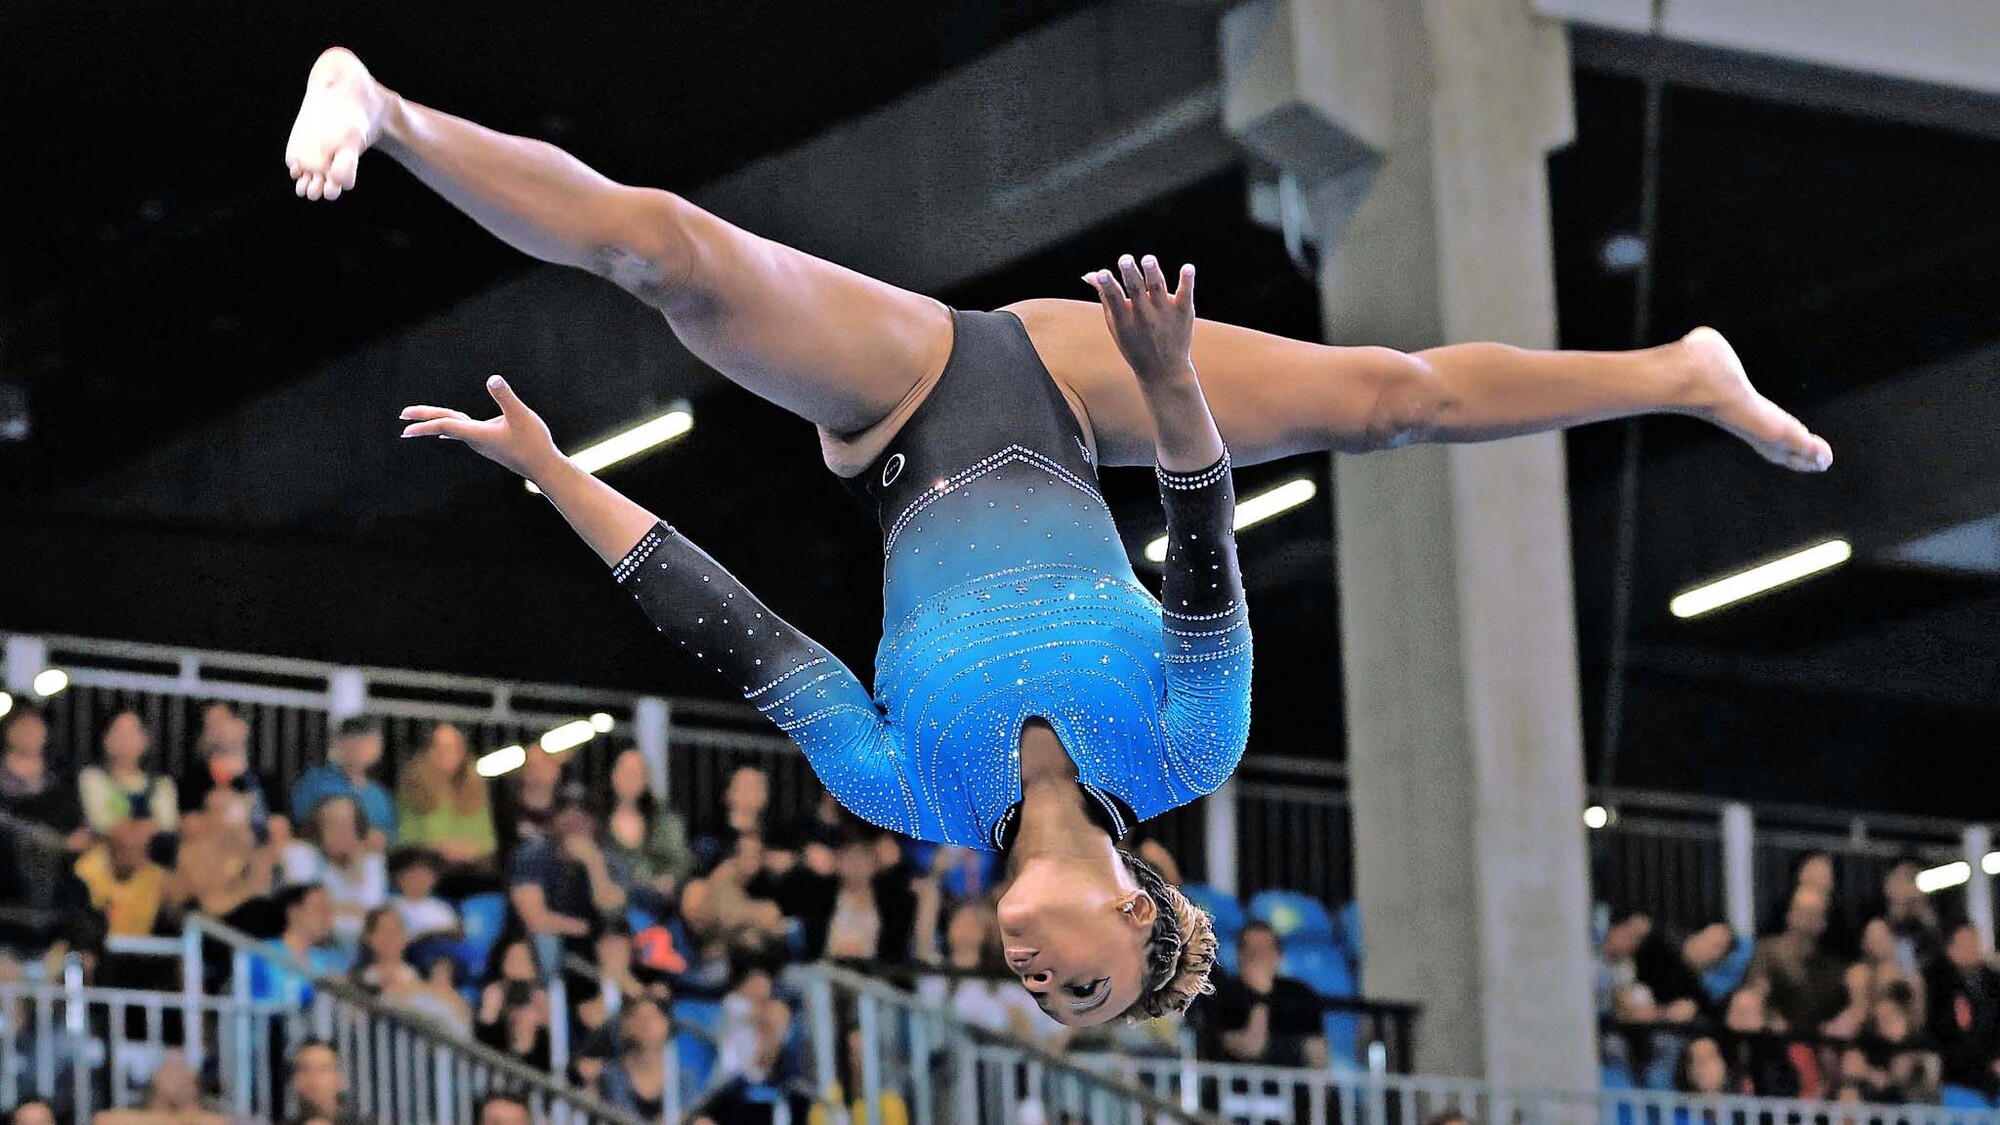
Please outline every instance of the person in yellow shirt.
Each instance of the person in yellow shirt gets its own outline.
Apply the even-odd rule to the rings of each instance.
[[[848,1088],[860,1089],[863,1068],[861,1054],[862,1039],[858,1028],[846,1032],[844,1059],[846,1065],[830,1089],[811,1107],[806,1125],[862,1125],[868,1121],[865,1096],[858,1096],[849,1102],[845,1093]],[[909,1125],[911,1118],[906,1101],[900,1094],[887,1086],[887,1075],[877,1101],[881,1125]]]
[[[150,821],[129,819],[112,827],[102,842],[84,853],[75,864],[75,874],[89,889],[92,908],[105,915],[111,935],[146,936],[153,933],[163,908],[167,872],[148,857],[148,846],[154,830]]]

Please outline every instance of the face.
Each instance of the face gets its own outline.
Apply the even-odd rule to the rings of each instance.
[[[1724,1091],[1727,1080],[1727,1066],[1717,1043],[1712,1039],[1703,1037],[1688,1044],[1686,1061],[1689,1078],[1697,1093],[1718,1094]]]
[[[1032,865],[1017,876],[999,902],[997,912],[1006,962],[1046,1013],[1067,1026],[1097,1026],[1125,1012],[1145,989],[1146,951],[1157,909],[1150,898],[1104,871],[1085,871],[1073,865]]]
[[[152,836],[150,822],[127,820],[115,826],[107,836],[109,856],[115,869],[122,875],[127,875],[138,870],[148,862],[147,850]]]
[[[495,1100],[487,1103],[481,1110],[478,1125],[531,1125],[531,1119],[525,1106],[514,1102],[503,1100]]]
[[[296,926],[309,943],[316,944],[325,941],[331,934],[334,920],[331,896],[322,889],[316,889],[302,900],[297,909]]]
[[[132,712],[125,712],[116,716],[105,730],[102,742],[105,758],[108,763],[123,768],[135,767],[149,747],[147,733],[137,714]]]
[[[634,1001],[625,1009],[620,1025],[626,1038],[640,1049],[653,1052],[659,1051],[666,1042],[669,1028],[667,1018],[657,1005],[649,1001]]]
[[[432,767],[443,777],[453,777],[463,765],[468,755],[468,746],[463,734],[457,727],[444,723],[433,730],[426,752]]]
[[[523,784],[538,789],[552,788],[559,782],[562,764],[558,756],[546,753],[537,745],[529,745],[521,773]]]
[[[57,1125],[53,1110],[45,1103],[37,1101],[23,1105],[16,1109],[11,1118],[12,1125]]]
[[[1762,995],[1754,989],[1744,988],[1732,994],[1726,1015],[1726,1026],[1732,1031],[1742,1034],[1753,1034],[1763,1031],[1766,1021],[1765,1008]]]
[[[245,753],[247,746],[248,724],[227,707],[219,704],[210,707],[204,712],[202,732],[198,740],[204,752],[211,757]]]
[[[1876,918],[1867,923],[1863,930],[1862,939],[1863,952],[1870,960],[1881,962],[1893,960],[1897,952],[1894,933],[1884,919]]]
[[[399,872],[396,877],[397,894],[408,900],[420,900],[430,898],[436,888],[437,874],[428,863],[416,862],[410,864]]]
[[[1268,970],[1275,971],[1282,959],[1281,949],[1275,933],[1265,926],[1246,927],[1239,936],[1238,957],[1238,968],[1246,972],[1254,969],[1258,971]]]
[[[1908,902],[1920,896],[1922,892],[1916,887],[1915,879],[1920,869],[1916,864],[1899,863],[1885,875],[1883,887],[1884,897],[1887,903],[1893,906]]]
[[[317,809],[321,849],[331,857],[345,857],[356,851],[360,845],[358,814],[353,802],[336,797],[325,802]]]
[[[197,1099],[197,1084],[195,1072],[180,1051],[170,1051],[165,1053],[151,1080],[152,1095],[150,1109],[183,1109],[192,1107]]]
[[[871,846],[861,842],[852,842],[841,847],[836,854],[836,873],[842,883],[851,887],[867,884],[877,872],[876,856]]]
[[[1823,893],[1829,893],[1833,890],[1835,872],[1832,858],[1823,854],[1814,854],[1804,861],[1799,870],[1797,881],[1799,887],[1811,889]]]
[[[957,907],[951,915],[947,929],[947,943],[954,961],[974,965],[985,951],[991,938],[992,926],[987,910],[981,903],[967,902]]]
[[[1647,915],[1636,914],[1609,928],[1603,947],[1604,956],[1609,960],[1619,960],[1632,956],[1651,934],[1653,924]]]
[[[1971,969],[1977,967],[1982,960],[1979,939],[1976,931],[1971,925],[1963,925],[1953,932],[1946,950],[1948,960],[1956,967],[1963,969]]]
[[[618,756],[611,771],[610,782],[614,796],[621,802],[635,802],[647,789],[649,780],[646,763],[642,754],[636,750],[627,750]]]
[[[753,817],[762,813],[768,805],[768,779],[762,770],[751,767],[741,767],[732,774],[724,797],[725,805],[731,812],[742,816]]]
[[[317,1112],[330,1112],[336,1110],[345,1086],[338,1059],[331,1048],[319,1044],[301,1050],[294,1061],[293,1084],[303,1106]]]
[[[402,960],[408,944],[408,935],[399,913],[391,909],[377,916],[364,938],[371,954],[377,962],[392,963]]]
[[[503,977],[510,981],[523,982],[535,980],[535,967],[530,949],[525,942],[516,942],[508,946],[502,960],[501,969]]]
[[[340,760],[350,769],[357,772],[364,772],[374,767],[382,758],[384,743],[380,733],[370,732],[342,738],[337,749]]]
[[[1824,934],[1827,923],[1827,905],[1824,897],[1816,893],[1802,889],[1794,897],[1787,914],[1787,928],[1796,935],[1809,938],[1817,938]]]
[[[38,757],[42,755],[46,745],[48,729],[45,722],[36,714],[24,714],[13,722],[6,730],[5,749],[10,754]]]
[[[1719,964],[1727,955],[1733,943],[1733,934],[1726,924],[1716,923],[1697,931],[1686,939],[1683,946],[1683,957],[1690,967],[1699,972],[1705,972]]]

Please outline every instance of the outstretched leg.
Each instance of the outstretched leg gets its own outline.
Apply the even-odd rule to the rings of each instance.
[[[1211,321],[1198,321],[1192,354],[1215,418],[1239,465],[1315,450],[1368,451],[1418,442],[1479,442],[1641,414],[1674,413],[1701,418],[1726,429],[1772,462],[1799,471],[1821,471],[1832,463],[1829,445],[1753,389],[1729,344],[1713,330],[1699,329],[1673,344],[1630,352],[1537,351],[1490,343],[1456,344],[1408,354],[1385,348],[1321,346]],[[1091,303],[1038,299],[1009,307],[1021,317],[1051,373],[1083,403],[1103,464],[1146,464],[1153,456],[1153,435],[1143,399]]]
[[[553,145],[498,133],[406,100],[379,84],[354,55],[337,47],[323,54],[312,70],[304,102],[287,146],[286,163],[301,197],[332,200],[355,186],[358,161],[367,148],[378,147],[496,236],[538,259],[597,272],[664,312],[675,333],[697,356],[745,388],[836,434],[862,430],[884,419],[918,387],[944,368],[953,336],[948,310],[937,302],[741,230],[670,193],[615,184]]]

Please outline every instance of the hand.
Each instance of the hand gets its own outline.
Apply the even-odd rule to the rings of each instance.
[[[1181,266],[1178,292],[1170,292],[1156,256],[1147,255],[1137,264],[1129,254],[1120,258],[1118,275],[1103,269],[1084,276],[1084,281],[1096,290],[1109,328],[1122,354],[1143,383],[1162,380],[1193,371],[1191,348],[1195,316],[1193,303],[1195,270],[1191,264]]]
[[[399,417],[412,423],[400,435],[406,438],[433,436],[467,443],[477,452],[529,480],[562,460],[544,421],[521,402],[503,378],[497,375],[487,379],[486,388],[501,410],[500,417],[476,421],[460,411],[432,406],[412,406],[404,409]]]

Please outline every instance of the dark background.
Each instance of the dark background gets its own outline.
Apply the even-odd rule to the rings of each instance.
[[[893,0],[857,20],[847,7],[724,2],[346,6],[30,0],[0,9],[0,91],[6,98],[0,234],[0,384],[26,394],[35,428],[27,441],[0,444],[0,627],[714,696],[722,686],[678,663],[542,502],[490,467],[442,466],[438,449],[394,442],[396,401],[363,393],[328,416],[295,417],[259,436],[280,449],[318,431],[374,442],[411,480],[470,473],[448,508],[386,513],[365,494],[277,521],[256,516],[243,497],[349,473],[353,464],[314,453],[168,517],[134,501],[133,472],[172,474],[157,454],[216,419],[453,309],[472,322],[461,354],[401,358],[476,406],[481,334],[517,326],[479,323],[464,302],[534,269],[376,156],[363,161],[360,190],[330,207],[295,200],[280,157],[305,74],[320,47],[342,42],[405,94],[496,127],[555,140],[614,178],[686,191],[888,101],[1082,2]],[[1999,338],[2000,145],[1958,134],[1671,87],[1664,104],[1651,344],[1707,322],[1730,334],[1762,389],[1811,422],[1817,405]],[[1632,666],[1615,768],[1621,784],[1970,816],[1991,810],[1978,786],[1939,783],[1983,761],[2000,713],[2000,586],[1862,561],[1835,574],[1696,624],[1674,621],[1661,598],[1635,598],[1630,643],[1689,659]],[[875,531],[819,465],[810,427],[738,391],[692,387],[697,429],[673,450],[613,470],[607,478],[664,513],[859,670],[869,668],[881,614]],[[1244,206],[1248,170],[1234,168],[939,298],[970,308],[1078,291],[1077,274],[1133,250],[1201,263],[1204,316],[1316,339],[1316,290]],[[1331,507],[1318,502],[1242,537],[1259,647],[1254,752],[1337,759],[1342,743]],[[1635,282],[1601,263],[1604,241],[1638,224],[1643,94],[1637,81],[1581,71],[1575,78],[1577,141],[1550,159],[1561,336],[1566,347],[1630,345]],[[1584,718],[1594,769],[1600,760],[1623,426],[1578,430],[1568,439]],[[586,315],[540,327],[547,368],[507,373],[544,402],[601,374],[650,330],[611,286],[585,278],[550,283]],[[1677,498],[1646,487],[1647,468],[1694,449],[1724,465],[1751,455],[1692,423],[1669,418],[1643,424],[1639,526]],[[1652,570],[1698,580],[1746,514],[1735,512],[1699,547],[1642,537]],[[1135,552],[1159,525],[1147,474],[1115,471],[1104,483]],[[1242,492],[1305,472],[1329,484],[1325,457],[1243,471]],[[582,417],[557,426],[568,445],[633,418]],[[1764,659],[1826,673],[1731,675]]]

